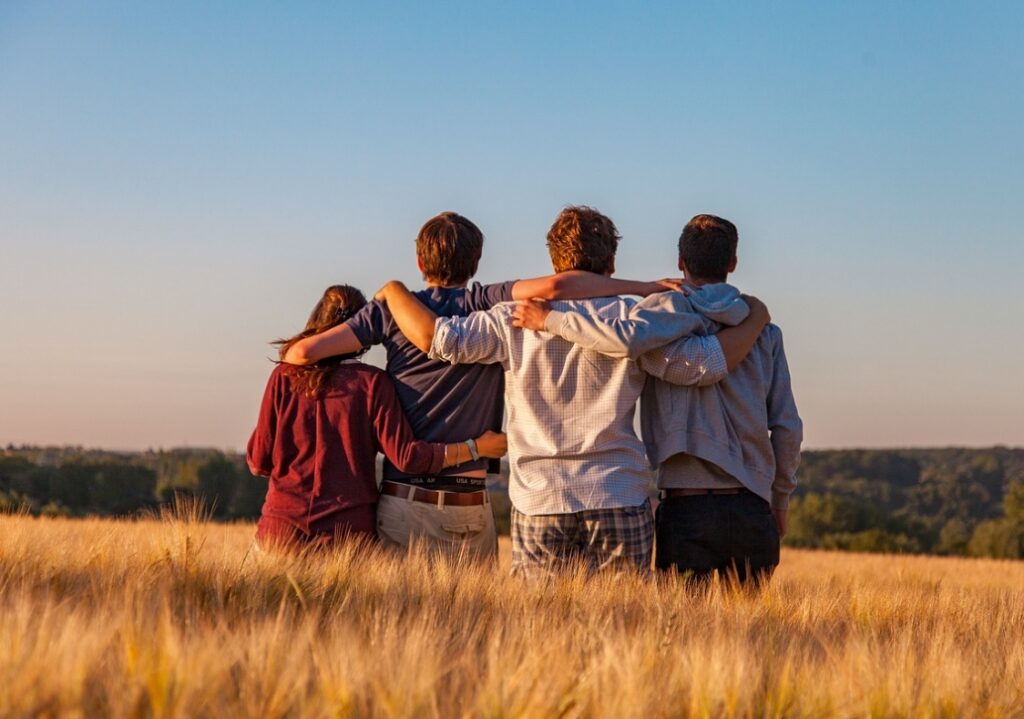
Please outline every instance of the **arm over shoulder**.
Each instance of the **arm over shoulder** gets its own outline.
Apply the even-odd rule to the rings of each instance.
[[[485,311],[500,303],[513,300],[514,288],[522,282],[507,281],[505,282],[482,285],[474,282],[467,290],[466,296],[467,300],[467,307],[469,311]]]
[[[717,383],[726,377],[728,373],[727,361],[720,342],[715,336],[686,336],[646,353],[639,358],[639,366],[648,374],[671,384],[686,386],[707,386]]]
[[[474,312],[466,317],[437,318],[429,354],[432,359],[438,359],[454,364],[469,364],[473,363],[490,364],[508,362],[508,333],[511,322],[511,304],[500,304],[489,310]]]
[[[580,346],[612,357],[634,359],[651,350],[684,336],[703,332],[705,326],[703,317],[695,312],[682,292],[665,292],[649,296],[634,305],[625,319],[609,319],[578,312],[550,312],[545,323],[546,330]]]
[[[291,346],[283,359],[288,363],[302,365],[312,364],[328,357],[352,354],[367,346],[380,343],[384,336],[384,319],[383,310],[379,303],[372,301],[347,321],[316,335],[302,339]]]

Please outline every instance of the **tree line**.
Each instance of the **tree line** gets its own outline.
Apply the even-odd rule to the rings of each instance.
[[[0,511],[22,511],[45,516],[125,516],[153,510],[172,501],[177,494],[201,498],[216,520],[258,519],[268,482],[249,473],[242,456],[210,449],[177,449],[127,453],[66,447],[9,447],[0,454]]]
[[[837,450],[804,452],[797,491],[790,508],[790,529],[785,541],[789,546],[860,551],[1024,558],[1024,450],[997,447],[986,449]],[[240,455],[209,449],[177,449],[127,453],[66,447],[8,447],[0,452],[0,511],[23,511],[46,516],[133,515],[171,501],[177,493],[200,497],[218,520],[257,519],[266,490],[266,480],[251,475]],[[492,496],[499,530],[508,527],[507,473],[496,482]]]
[[[1024,450],[997,447],[986,449],[845,450],[805,452],[799,474],[799,486],[790,506],[791,525],[785,542],[792,546],[863,551],[1024,558]]]

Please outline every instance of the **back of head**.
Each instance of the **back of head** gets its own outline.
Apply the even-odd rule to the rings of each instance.
[[[738,231],[733,223],[723,218],[707,214],[701,214],[693,217],[683,229],[679,241],[679,257],[685,265],[687,276],[691,279],[697,279],[721,282],[726,280],[728,274],[733,268],[738,242]]]
[[[564,209],[555,220],[547,235],[547,243],[554,270],[560,272],[571,270],[582,270],[608,275],[614,270],[614,260],[620,236],[611,219],[592,208],[584,206],[571,206]]]
[[[425,280],[447,286],[465,284],[475,275],[482,252],[483,236],[479,228],[468,219],[454,212],[444,212],[427,221],[420,230],[416,239],[416,251]]]
[[[274,342],[280,348],[280,357],[284,357],[290,347],[300,340],[323,332],[343,323],[353,316],[368,303],[360,289],[347,285],[334,285],[327,288],[313,309],[303,330],[289,339],[281,339]],[[352,354],[326,358],[312,365],[297,368],[297,382],[305,384],[305,393],[310,396],[318,396],[328,373],[342,361],[360,356],[369,348],[365,348]]]

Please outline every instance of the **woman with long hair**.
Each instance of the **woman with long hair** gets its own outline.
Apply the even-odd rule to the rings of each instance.
[[[269,478],[268,492],[257,528],[257,543],[286,545],[326,544],[343,535],[371,538],[376,537],[376,457],[379,450],[402,471],[428,474],[472,460],[471,443],[479,456],[498,458],[506,453],[505,434],[489,432],[467,442],[444,444],[416,440],[400,405],[392,381],[384,371],[357,361],[362,352],[328,358],[307,367],[278,363],[268,381],[257,424],[248,445],[247,460],[252,473]],[[343,323],[367,303],[363,293],[349,285],[329,286],[314,308],[303,331],[289,339],[277,340],[281,358],[296,341]]]

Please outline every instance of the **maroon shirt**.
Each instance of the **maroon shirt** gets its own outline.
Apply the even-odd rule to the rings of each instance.
[[[262,516],[285,520],[307,534],[312,524],[322,529],[325,519],[346,509],[377,503],[376,456],[380,450],[396,466],[407,472],[434,474],[440,470],[444,460],[444,445],[415,440],[389,376],[381,369],[355,362],[341,363],[325,380],[321,393],[314,399],[305,394],[305,381],[294,381],[302,370],[290,365],[278,365],[269,378],[257,425],[248,444],[247,459],[251,472],[270,479]]]

